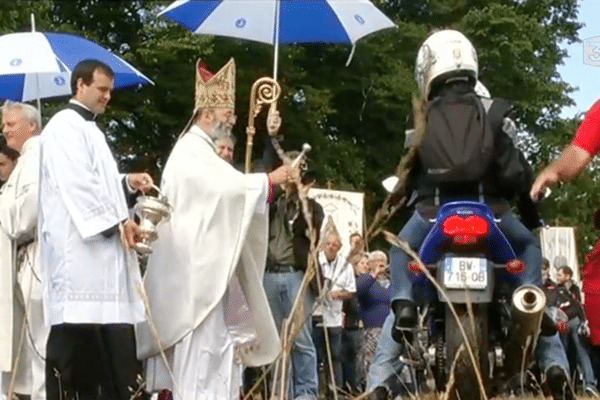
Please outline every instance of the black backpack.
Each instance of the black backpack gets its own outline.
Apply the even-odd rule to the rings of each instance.
[[[451,94],[436,98],[427,104],[427,120],[423,139],[419,147],[419,156],[425,173],[432,181],[440,183],[463,182],[478,181],[483,177],[494,157],[495,137],[491,122],[486,109],[491,106],[492,101],[487,99],[488,103],[486,107],[475,93],[470,92],[465,94]]]

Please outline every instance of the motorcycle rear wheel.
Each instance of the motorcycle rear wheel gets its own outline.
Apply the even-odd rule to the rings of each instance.
[[[449,381],[446,386],[446,390],[449,391],[449,399],[475,400],[484,398],[470,357],[466,345],[457,357],[457,353],[464,341],[456,320],[446,304],[445,323],[446,355],[445,366]],[[486,393],[489,393],[489,364],[487,356],[489,347],[488,322],[488,311],[487,304],[472,304],[473,318],[470,317],[467,306],[463,304],[454,304],[460,321],[463,326],[476,359],[478,368],[481,374]],[[456,357],[456,361],[453,372],[451,369]]]

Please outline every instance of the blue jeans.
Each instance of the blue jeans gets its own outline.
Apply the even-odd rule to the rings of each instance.
[[[353,330],[343,329],[342,334],[342,345],[341,358],[343,381],[343,386],[349,386],[350,391],[357,394],[359,390],[359,383],[357,371],[357,360],[360,343],[360,336],[363,330],[357,329]]]
[[[378,344],[373,362],[370,368],[367,381],[367,391],[371,391],[378,386],[385,386],[389,388],[393,385],[394,378],[399,381],[402,386],[403,369],[409,368],[399,360],[403,346],[393,340],[391,336],[391,332],[394,321],[394,315],[391,311],[387,317],[383,326],[379,344]],[[559,366],[569,376],[569,367],[565,350],[560,340],[558,333],[549,336],[539,335],[537,345],[535,351],[534,356],[542,372],[546,373],[551,366]]]
[[[515,251],[517,257],[525,262],[527,268],[519,277],[522,284],[528,284],[541,285],[541,264],[542,256],[540,246],[535,235],[522,224],[511,211],[507,211],[502,217],[498,224]],[[414,301],[413,294],[413,283],[417,275],[409,271],[407,267],[410,257],[405,251],[393,245],[390,250],[391,290],[391,300],[409,300]],[[418,251],[431,228],[434,224],[419,214],[415,212],[404,226],[398,235],[399,239],[408,243],[414,250]]]
[[[561,334],[561,339],[565,349],[569,350],[568,354],[574,354],[571,352],[574,352],[576,362],[582,369],[584,383],[585,387],[596,387],[597,381],[593,369],[588,348],[586,347],[577,331],[581,322],[578,316],[569,321],[569,331],[564,334]],[[575,363],[570,365],[575,367]]]
[[[341,354],[342,350],[342,326],[337,327],[327,327],[327,330],[331,353],[335,382],[335,387],[342,387],[343,383],[343,378]],[[324,332],[324,327],[320,326],[313,326],[313,338],[317,352],[317,356],[319,364],[325,363],[328,360],[327,355],[326,344]],[[327,380],[329,379],[330,375],[329,369],[327,369],[325,375]]]
[[[311,321],[306,319],[311,313],[313,300],[309,293],[305,298],[304,306],[305,318],[305,323],[295,339],[291,354],[292,382],[292,392],[294,398],[304,395],[317,396],[318,390],[317,357],[311,333]],[[281,273],[272,273],[266,272],[263,279],[264,287],[274,320],[280,331],[283,319],[289,316],[295,299],[301,285],[304,273],[300,271]]]
[[[561,367],[568,377],[570,375],[570,371],[566,354],[565,349],[561,341],[558,332],[553,335],[539,335],[537,344],[534,355],[542,373],[546,373],[548,369],[554,366]]]
[[[508,211],[502,215],[498,226],[505,235],[519,259],[525,262],[526,268],[524,272],[519,275],[521,284],[530,284],[538,286],[542,284],[541,272],[542,254],[539,242],[536,236],[520,222],[512,211]]]
[[[379,343],[376,349],[373,361],[368,372],[367,383],[367,391],[371,391],[376,387],[384,385],[390,378],[399,374],[405,364],[401,362],[399,358],[402,350],[402,346],[391,338],[392,327],[394,323],[394,314],[390,311],[383,325]]]

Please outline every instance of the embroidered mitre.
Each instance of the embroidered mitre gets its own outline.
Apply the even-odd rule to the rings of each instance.
[[[196,65],[196,81],[195,104],[195,110],[202,108],[235,108],[235,62],[232,57],[228,63],[224,66],[215,74],[209,71],[204,63],[199,59]]]

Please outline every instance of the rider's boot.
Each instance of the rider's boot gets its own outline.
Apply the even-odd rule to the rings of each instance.
[[[399,343],[404,343],[405,341],[412,342],[413,332],[417,322],[417,310],[414,302],[407,300],[394,300],[392,303],[392,309],[395,315],[395,321],[392,330],[392,338]]]
[[[396,300],[392,302],[392,306],[395,316],[395,321],[392,330],[392,338],[397,342],[403,345],[403,350],[400,358],[402,362],[411,365],[421,363],[422,359],[416,343],[415,331],[417,320],[417,309],[413,301],[406,300]]]
[[[558,366],[551,366],[546,373],[546,380],[552,396],[553,400],[574,400],[575,396],[569,381],[569,379],[563,369]]]
[[[368,398],[368,400],[391,400],[391,395],[389,389],[384,386],[377,386],[371,393]]]

